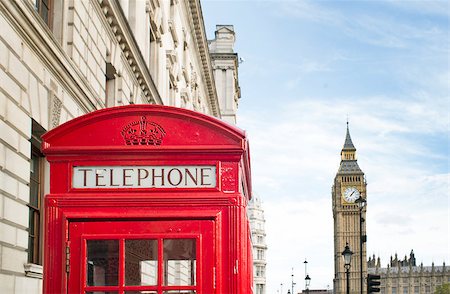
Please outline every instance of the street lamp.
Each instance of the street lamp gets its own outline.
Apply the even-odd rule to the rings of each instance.
[[[304,262],[305,266],[305,290],[308,291],[308,287],[309,285],[310,279],[307,272],[307,265],[308,263],[306,259],[305,260]]]
[[[367,203],[367,202],[360,194],[360,197],[354,202],[358,204],[359,210],[359,217],[360,223],[359,221],[360,227],[359,225],[360,241],[360,293],[363,293],[363,243],[366,242],[366,235],[362,236],[362,224],[364,221],[364,217],[363,219],[362,214],[363,210]]]
[[[294,281],[294,276],[293,267],[292,270],[292,274],[291,275],[292,279],[291,284],[292,290],[292,294],[294,293],[294,287],[296,284]]]
[[[311,279],[308,274],[307,274],[305,278],[306,292],[309,294],[309,290],[310,282]]]
[[[347,281],[346,290],[347,288],[346,293],[348,294],[350,293],[349,280],[349,270],[351,266],[351,258],[353,254],[353,253],[350,249],[350,248],[347,241],[344,251],[343,250],[342,254],[344,261],[344,266],[346,270],[346,279]]]

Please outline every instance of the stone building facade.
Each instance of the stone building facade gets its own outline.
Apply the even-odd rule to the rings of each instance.
[[[200,0],[81,0],[77,1],[61,0],[0,0],[0,209],[0,293],[42,293],[42,283],[43,197],[49,190],[49,166],[40,151],[40,137],[44,132],[78,116],[103,108],[130,104],[147,103],[182,107],[234,122],[240,93],[237,74],[238,66],[237,54],[233,50],[235,36],[233,26],[217,26],[216,39],[208,43],[203,22]]]
[[[433,262],[431,266],[424,266],[423,264],[417,265],[415,256],[412,250],[408,258],[405,254],[404,260],[398,259],[397,254],[396,253],[394,259],[391,255],[390,263],[384,268],[382,268],[380,258],[376,258],[374,254],[368,261],[368,273],[380,275],[381,279],[380,278],[381,285],[380,286],[381,294],[430,294],[435,293],[436,288],[439,286],[450,282],[450,268],[443,263],[442,266],[435,266]]]
[[[240,89],[238,81],[238,72],[237,70],[239,62],[237,53],[234,50],[235,36],[234,27],[230,25],[216,25],[215,38],[209,42],[210,54],[213,64],[213,70],[218,93],[222,119],[229,123],[236,124],[236,117],[238,102],[239,97],[240,99]]]
[[[266,241],[265,222],[264,211],[261,200],[255,193],[252,198],[249,202],[248,210],[248,214],[250,219],[250,223],[252,236],[253,252],[253,263],[254,285],[254,294],[266,294],[266,264],[267,266],[266,257],[267,246]]]

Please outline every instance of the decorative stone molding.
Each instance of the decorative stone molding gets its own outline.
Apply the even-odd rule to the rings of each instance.
[[[170,32],[172,36],[172,38],[174,42],[175,47],[178,47],[179,39],[176,32],[175,25],[174,21],[172,20],[168,20],[169,33]]]
[[[176,64],[178,59],[177,56],[176,51],[174,50],[167,50],[166,53],[166,55],[168,59],[169,63],[172,63],[170,64],[174,65]]]
[[[159,12],[160,12],[160,5],[159,0],[147,0],[146,3],[146,11],[149,15],[150,21],[151,31],[153,35],[155,40],[159,43],[160,46],[162,46],[161,39],[161,34],[162,30],[161,25],[161,16]]]
[[[61,113],[62,105],[62,101],[52,93],[51,92],[50,103],[50,107],[49,116],[50,114],[49,120],[51,129],[55,128],[55,127],[59,126],[60,122]]]
[[[166,53],[167,62],[166,63],[166,68],[167,68],[169,72],[169,76],[170,80],[175,87],[177,86],[177,82],[179,81],[178,72],[178,68],[177,63],[178,59],[175,50],[167,50]]]
[[[189,76],[188,71],[185,66],[182,66],[182,73],[186,82],[187,86],[188,84],[189,86],[190,80]]]
[[[198,87],[197,80],[197,73],[195,71],[191,71],[190,85],[192,90],[198,89],[196,88]]]
[[[111,28],[121,48],[142,91],[148,102],[163,105],[163,102],[161,98],[147,66],[133,35],[127,23],[126,17],[125,17],[118,1],[112,0],[97,0],[105,17],[107,22]],[[159,6],[159,1],[150,1],[150,4],[154,4]],[[147,5],[147,8],[151,11],[150,7],[153,5]]]
[[[188,89],[184,88],[180,91],[181,105],[182,107],[186,107],[189,104],[190,100],[190,93]]]
[[[202,72],[208,94],[208,104],[211,114],[214,116],[221,118],[220,108],[214,78],[212,71],[211,59],[207,41],[201,9],[200,0],[186,0],[188,10],[191,14],[192,20],[194,39],[198,49],[197,54],[199,55],[199,59],[203,68]]]
[[[26,264],[24,264],[24,266],[25,276],[29,277],[42,279],[43,277],[43,267],[40,265],[28,263]]]
[[[232,66],[217,65],[213,66],[213,69],[216,70],[233,70],[237,69],[233,66]]]

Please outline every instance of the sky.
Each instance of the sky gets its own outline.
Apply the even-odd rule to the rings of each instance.
[[[253,190],[262,200],[266,219],[267,267],[267,293],[286,293],[294,273],[295,292],[304,289],[305,268],[303,261],[307,260],[312,289],[331,289],[334,272],[333,250],[333,224],[331,200],[331,187],[340,163],[340,152],[343,146],[348,118],[351,137],[357,150],[358,162],[367,179],[367,215],[368,255],[378,255],[384,268],[393,254],[397,253],[401,259],[413,249],[418,262],[429,267],[433,261],[436,265],[450,264],[450,203],[449,138],[450,110],[449,23],[450,9],[448,1],[325,1],[223,1],[201,0],[208,39],[214,38],[215,24],[233,24],[236,34],[235,50],[243,60],[239,67],[239,79],[242,95],[239,103],[238,126],[247,131],[251,147]]]

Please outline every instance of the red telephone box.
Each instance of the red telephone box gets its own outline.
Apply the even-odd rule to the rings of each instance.
[[[190,110],[154,105],[132,105],[101,110],[79,117],[56,128],[43,136],[43,150],[50,164],[50,193],[45,200],[45,240],[44,293],[108,293],[123,294],[140,293],[161,294],[184,293],[252,293],[252,249],[246,208],[251,192],[250,165],[248,143],[244,132],[217,119]]]

